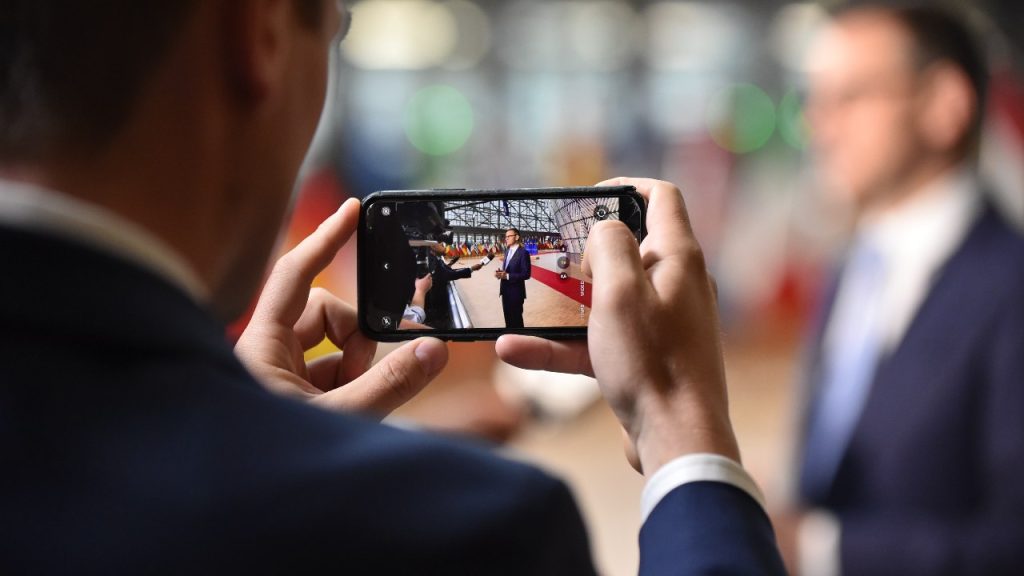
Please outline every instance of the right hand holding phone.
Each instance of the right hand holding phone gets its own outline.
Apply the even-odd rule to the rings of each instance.
[[[496,343],[496,351],[503,360],[518,367],[593,375],[629,438],[630,462],[648,476],[675,457],[693,453],[717,453],[739,461],[739,450],[729,421],[715,289],[701,250],[693,233],[680,191],[670,183],[646,179],[619,178],[600,185],[633,185],[648,201],[647,236],[639,246],[628,227],[617,221],[599,221],[591,230],[583,261],[583,272],[594,279],[587,342],[552,341],[519,335],[503,335]]]

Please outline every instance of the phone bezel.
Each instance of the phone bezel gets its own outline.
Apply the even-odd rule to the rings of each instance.
[[[495,340],[503,334],[526,334],[552,339],[582,339],[586,337],[588,327],[527,327],[519,329],[495,328],[481,328],[450,330],[399,330],[384,332],[372,329],[367,322],[364,304],[368,301],[368,293],[371,288],[363,281],[370,276],[368,267],[374,263],[372,235],[367,228],[367,214],[377,202],[414,201],[532,199],[631,197],[640,208],[640,240],[646,235],[646,201],[633,186],[609,186],[605,187],[575,187],[508,189],[478,189],[387,190],[375,192],[362,200],[357,238],[357,313],[360,330],[371,339],[382,342],[394,342],[410,340],[423,336],[430,336],[449,341],[464,341]]]

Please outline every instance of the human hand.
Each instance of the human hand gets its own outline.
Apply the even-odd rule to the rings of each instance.
[[[506,272],[502,270],[497,270],[495,273],[495,278],[501,280],[501,279],[505,279],[507,276]]]
[[[720,454],[739,461],[739,452],[729,419],[717,311],[717,300],[712,280],[705,267],[703,254],[693,234],[680,191],[669,183],[646,179],[615,179],[601,185],[633,185],[649,202],[647,217],[648,235],[638,247],[632,232],[620,221],[600,221],[591,229],[584,256],[583,272],[594,279],[587,342],[552,341],[519,335],[503,335],[496,343],[497,354],[506,362],[524,368],[593,375],[628,436],[631,463],[648,476],[675,457],[699,452]]]
[[[432,288],[432,275],[428,273],[423,278],[418,278],[415,282],[415,292],[425,294]]]
[[[359,200],[349,199],[311,234],[276,262],[260,297],[252,318],[235,347],[235,353],[249,371],[269,389],[280,394],[307,399],[330,409],[363,411],[382,417],[415,396],[447,364],[448,352],[444,343],[434,338],[421,338],[408,343],[389,354],[371,369],[377,344],[360,334],[355,308],[321,288],[311,288],[312,281],[333,259],[336,253],[351,236],[358,222]],[[326,338],[343,350],[306,364],[303,353]]]
[[[471,268],[474,272],[479,270],[482,268],[482,264],[479,263],[472,266],[471,267]]]

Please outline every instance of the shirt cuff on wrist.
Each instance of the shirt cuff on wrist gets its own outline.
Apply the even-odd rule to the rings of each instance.
[[[714,481],[731,485],[747,493],[764,509],[764,498],[755,482],[738,462],[717,454],[700,453],[681,456],[662,466],[648,481],[642,492],[641,501],[641,521],[644,522],[657,505],[665,496],[678,487],[688,483],[704,481]]]

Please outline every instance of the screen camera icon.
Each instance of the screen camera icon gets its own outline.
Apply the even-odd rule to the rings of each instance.
[[[564,281],[570,277],[566,271],[569,267],[570,262],[567,255],[562,255],[557,258],[556,263],[557,268],[562,271],[559,274],[559,278]]]

